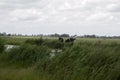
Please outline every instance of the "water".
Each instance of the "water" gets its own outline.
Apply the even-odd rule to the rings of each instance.
[[[63,51],[61,50],[57,50],[53,49],[52,51],[51,49],[50,58],[52,58],[56,56],[56,54],[57,54]]]
[[[15,47],[19,47],[15,45],[5,45],[5,47],[6,51],[11,49]]]
[[[58,50],[52,49],[50,54],[50,58],[52,58],[56,56],[56,54],[60,53],[61,51],[62,53],[62,50]],[[7,51],[13,48],[18,47],[20,46],[14,45],[5,45],[5,51]]]

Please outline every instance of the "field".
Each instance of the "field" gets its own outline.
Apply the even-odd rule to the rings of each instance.
[[[28,39],[37,39],[42,38],[38,36],[11,36],[9,37],[0,37],[3,38],[5,40],[6,44],[13,44],[17,45],[21,44],[27,40]],[[76,42],[92,42],[92,43],[100,41],[104,43],[112,43],[110,42],[120,43],[120,39],[116,39],[112,38],[111,39],[107,38],[109,39],[101,38],[77,38]],[[44,39],[59,39],[56,37],[42,37]],[[64,39],[66,39],[65,37]]]
[[[120,80],[120,39],[112,39],[92,38],[77,38],[77,40],[73,43],[63,43],[57,40],[59,38],[43,37],[44,38],[38,37],[25,37],[16,36],[12,37],[1,37],[0,42],[0,80]],[[3,45],[8,45],[6,44],[17,45],[20,47],[15,47],[7,51],[5,50]],[[52,55],[50,54],[54,54],[54,56]]]

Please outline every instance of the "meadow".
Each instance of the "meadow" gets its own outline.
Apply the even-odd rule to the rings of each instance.
[[[77,38],[77,40],[73,43],[63,43],[57,40],[59,38],[35,37],[21,37],[15,36],[17,37],[1,37],[0,42],[0,80],[120,80],[120,39],[112,39],[92,38]],[[5,44],[18,45],[19,45],[19,47],[15,47],[11,49],[6,51],[4,45],[7,45]],[[56,50],[53,53],[52,50]],[[52,57],[51,54],[55,54]]]

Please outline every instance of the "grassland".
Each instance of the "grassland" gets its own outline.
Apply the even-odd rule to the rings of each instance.
[[[5,52],[3,48],[0,49],[3,50],[0,55],[0,80],[120,80],[120,40],[118,39],[112,39],[84,38],[78,38],[74,44],[68,43],[69,44],[58,42],[60,41],[56,40],[58,38],[51,39],[53,38],[45,38],[35,37],[33,40],[33,37],[7,37],[2,39],[4,40],[0,42],[5,43],[0,45],[8,44],[12,44],[19,45],[19,47],[16,47]],[[52,49],[59,50],[63,50],[60,52],[55,51],[55,56],[53,57],[52,58],[50,54]],[[4,46],[0,46],[1,47],[3,47]]]
[[[9,36],[11,37],[8,36],[6,37],[0,37],[1,38],[3,38],[7,45],[8,44],[12,44],[15,45],[13,44],[18,45],[24,43],[26,40],[31,39],[40,39],[41,37],[39,36]],[[94,43],[95,42],[99,42],[97,41],[104,43],[109,43],[107,44],[112,43],[114,42],[115,43],[120,43],[120,39],[108,38],[77,38],[76,42],[90,42]],[[43,39],[55,40],[59,39],[56,37],[42,37]],[[66,39],[65,37],[64,39]]]

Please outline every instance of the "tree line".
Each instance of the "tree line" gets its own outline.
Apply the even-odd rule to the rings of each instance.
[[[77,36],[79,38],[120,38],[120,36],[105,36],[107,35],[103,36],[99,36],[94,34],[92,35],[80,35],[82,36],[76,35],[72,35],[64,33],[65,34],[57,34],[59,33],[45,35],[43,34],[33,34],[29,35],[25,34],[24,35],[22,34],[18,34],[14,33],[14,34],[4,32],[0,32],[0,36],[36,36],[40,37],[38,36],[47,37],[68,37]]]

